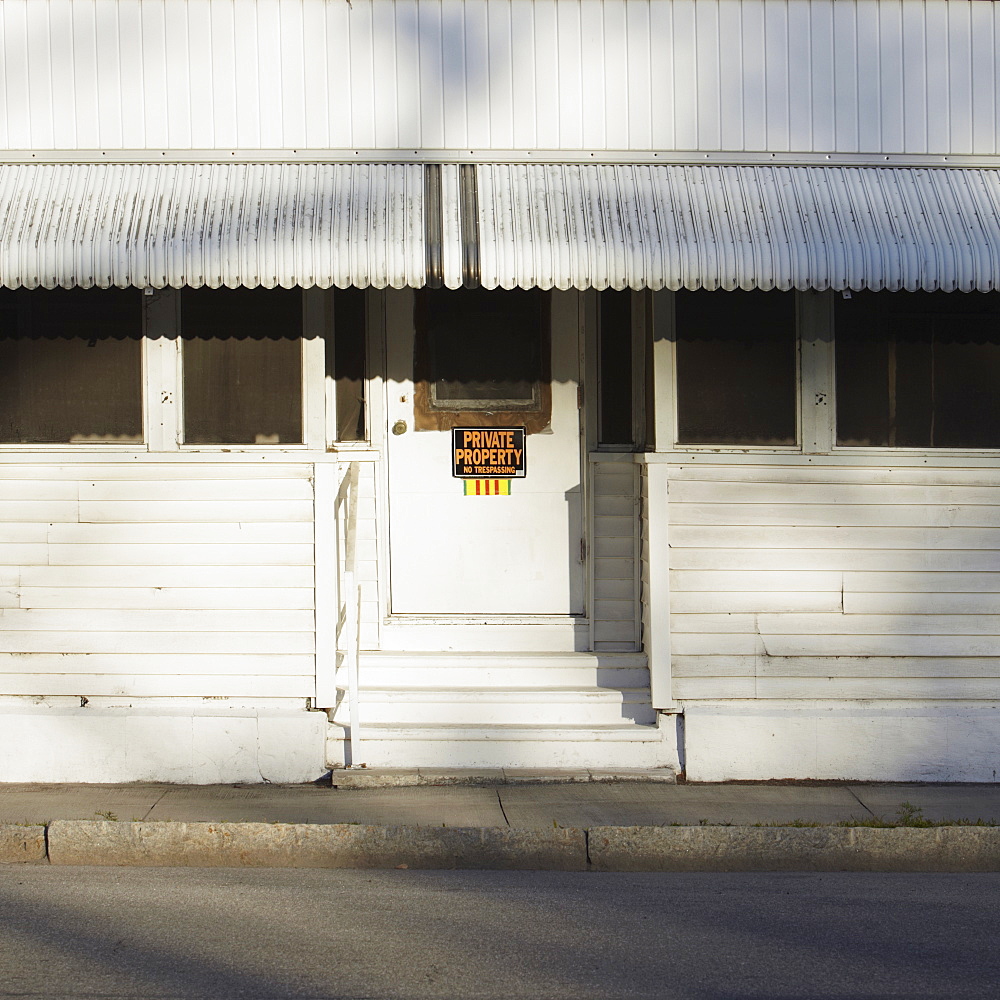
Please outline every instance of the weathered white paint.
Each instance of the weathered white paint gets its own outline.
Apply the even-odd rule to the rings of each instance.
[[[95,4],[86,0],[6,0],[0,7],[0,147],[23,150],[213,148],[530,150],[749,150],[787,152],[997,154],[997,5],[976,0],[602,0],[454,0],[353,0],[352,4],[322,0],[129,0]]]
[[[225,706],[200,700],[157,707],[163,699],[135,700],[117,706],[80,705],[79,698],[39,698],[22,698],[16,705],[6,698],[0,706],[0,773],[7,782],[108,782],[163,781],[198,784],[314,781],[325,772],[326,716],[282,701],[254,708],[243,705]]]
[[[810,778],[831,780],[996,782],[1000,764],[1000,726],[995,695],[981,701],[959,700],[949,703],[922,701],[799,700],[795,701],[698,701],[685,704],[686,775],[692,780],[709,781],[773,778]]]
[[[1000,473],[936,468],[870,471],[852,467],[845,457],[840,468],[733,467],[717,460],[707,467],[668,466],[672,580],[671,621],[675,696],[686,704],[723,698],[784,699],[988,699],[1000,696],[1000,661],[985,659],[1000,652],[995,573],[982,571],[996,565],[995,514],[1000,508]]]
[[[989,290],[1000,288],[1000,174],[995,169],[831,166],[492,163],[478,165],[478,243],[483,287],[606,288]],[[420,165],[301,163],[265,164],[0,164],[0,283],[9,286],[294,286],[420,287],[425,283],[423,170]],[[458,167],[445,165],[441,213],[443,278],[450,289],[463,284]],[[172,396],[155,395],[147,404],[151,440],[158,448],[177,447],[171,434]],[[322,446],[322,392],[307,384],[305,417],[309,444]],[[316,292],[306,297],[311,349],[320,353],[324,297]],[[148,368],[167,384],[170,376],[170,347],[146,348]],[[803,354],[803,375],[810,389],[828,343],[819,339]],[[147,320],[175,330],[174,305],[154,297]],[[801,306],[815,327],[830,299],[806,299]],[[811,450],[824,450],[813,425],[804,428]]]
[[[135,286],[156,288],[189,286],[344,287],[423,285],[424,273],[422,196],[424,179],[420,165],[285,163],[263,164],[7,164],[0,169],[0,282],[9,287]],[[164,302],[161,321],[172,326],[171,303]],[[168,355],[159,365],[168,366],[171,345],[160,348]]]
[[[0,610],[0,693],[15,695],[75,695],[78,699],[112,695],[227,698],[245,696],[296,699],[298,707],[315,694],[312,465],[308,463],[271,468],[229,461],[201,467],[199,476],[183,465],[89,463],[84,459],[53,464],[8,465],[0,485],[0,508],[5,508],[10,537],[25,539],[0,546],[6,597]]]
[[[626,651],[639,649],[640,635],[639,578],[639,534],[640,496],[639,471],[630,454],[601,454],[590,456],[590,499],[591,507],[589,551],[591,593],[589,609],[593,650],[598,651]]]
[[[479,616],[583,616],[585,581],[583,555],[585,489],[581,467],[580,421],[577,388],[580,382],[578,295],[551,295],[551,424],[548,432],[528,435],[525,447],[528,476],[512,482],[509,496],[465,496],[463,482],[453,477],[450,461],[451,431],[415,431],[413,366],[415,333],[412,296],[404,292],[392,295],[387,330],[388,379],[385,404],[389,428],[401,422],[405,433],[387,433],[388,496],[391,609],[392,614]],[[635,544],[631,532],[626,540],[628,555]]]

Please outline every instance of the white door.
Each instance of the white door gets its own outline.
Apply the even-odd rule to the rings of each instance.
[[[584,614],[583,498],[581,484],[578,296],[574,293],[439,291],[390,293],[387,315],[387,433],[390,605],[392,615],[497,616],[563,616]],[[485,428],[526,426],[526,477],[509,480],[509,495],[473,491],[452,474],[452,427],[470,425]]]

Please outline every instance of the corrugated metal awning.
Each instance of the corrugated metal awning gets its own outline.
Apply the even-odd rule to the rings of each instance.
[[[0,283],[9,287],[212,286],[402,286],[423,284],[424,262],[422,202],[423,173],[421,165],[244,163],[210,164],[100,164],[25,164],[0,166]]]
[[[478,281],[487,287],[632,288],[995,290],[1000,287],[1000,171],[980,168],[921,168],[848,166],[524,164],[439,165],[271,163],[177,164],[21,164],[0,165],[0,283],[9,286],[372,286],[419,287],[439,275],[448,288]]]

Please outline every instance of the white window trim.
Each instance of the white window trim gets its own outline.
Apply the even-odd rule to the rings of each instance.
[[[671,455],[678,463],[715,458],[726,461],[742,457],[749,462],[769,455],[773,462],[795,461],[803,457],[868,465],[884,464],[890,458],[894,464],[921,465],[995,462],[1000,448],[988,449],[859,447],[836,444],[834,292],[790,292],[796,296],[796,316],[798,363],[797,405],[798,445],[783,447],[678,444],[677,436],[674,292],[652,292],[652,347],[655,455]]]

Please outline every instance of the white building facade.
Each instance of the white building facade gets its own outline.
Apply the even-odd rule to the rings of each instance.
[[[0,28],[0,781],[309,781],[342,766],[667,768],[693,779],[995,780],[1000,753],[1000,3],[966,0],[3,0]]]

